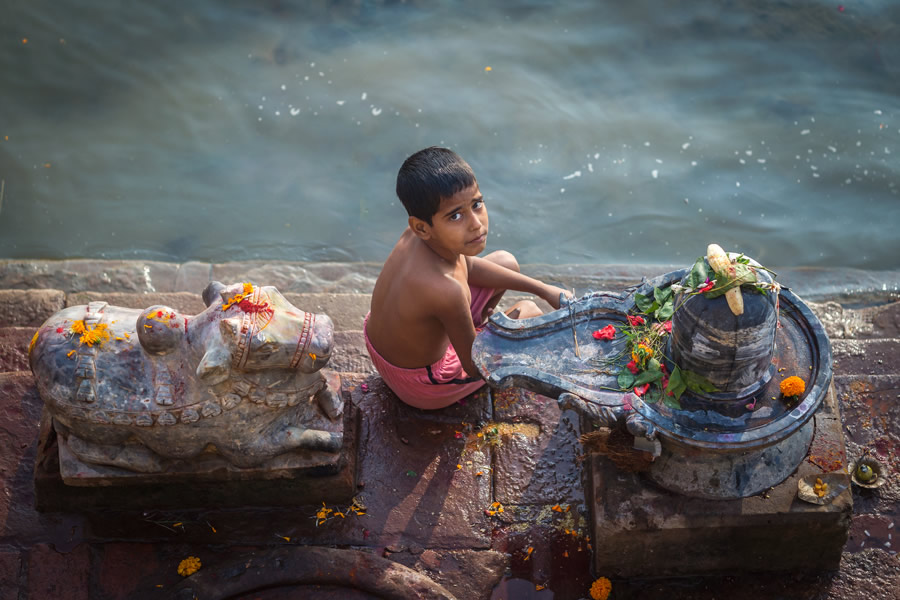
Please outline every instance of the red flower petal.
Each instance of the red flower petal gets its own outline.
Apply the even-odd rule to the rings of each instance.
[[[613,325],[607,325],[607,326],[599,330],[593,332],[592,336],[598,340],[612,340],[615,336],[615,329]]]
[[[662,324],[664,329],[667,333],[671,333],[672,329],[672,322],[673,321],[669,320]]]
[[[641,397],[648,391],[650,387],[650,383],[648,383],[641,386],[635,387],[633,391],[636,396]]]
[[[645,322],[644,317],[628,315],[627,317],[630,325],[635,326],[643,325]]]
[[[632,374],[637,374],[640,370],[638,366],[634,360],[633,360],[626,364],[626,366]]]

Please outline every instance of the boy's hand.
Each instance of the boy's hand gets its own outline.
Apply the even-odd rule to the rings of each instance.
[[[556,286],[545,284],[545,288],[540,297],[550,304],[553,309],[560,309],[560,301],[561,295],[565,295],[570,300],[574,299],[574,294],[570,291]]]

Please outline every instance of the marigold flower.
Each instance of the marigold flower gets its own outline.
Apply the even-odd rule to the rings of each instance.
[[[178,574],[184,577],[186,577],[191,575],[201,568],[201,562],[199,558],[193,556],[189,556],[180,562],[177,569]]]
[[[592,600],[607,600],[612,588],[610,580],[604,577],[601,577],[591,584],[590,593]]]
[[[615,336],[615,327],[610,324],[599,330],[593,332],[592,336],[598,340],[612,340]]]
[[[645,324],[645,321],[643,317],[639,316],[628,315],[627,317],[628,321],[631,326],[637,326]]]
[[[784,380],[780,384],[780,392],[786,397],[793,397],[801,395],[805,390],[805,382],[800,378],[796,376],[791,376]]]

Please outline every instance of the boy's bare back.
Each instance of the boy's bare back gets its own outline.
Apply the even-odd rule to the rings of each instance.
[[[460,256],[455,263],[450,263],[437,255],[408,228],[397,243],[386,261],[374,288],[367,331],[370,339],[383,357],[398,367],[415,368],[432,364],[443,356],[450,341],[444,322],[447,311],[461,313],[467,316],[474,340],[474,326],[468,313],[469,295],[465,257]],[[458,305],[458,310],[453,310],[453,303]]]

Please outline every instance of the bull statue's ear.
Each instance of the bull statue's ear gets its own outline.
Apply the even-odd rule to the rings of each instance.
[[[198,366],[196,372],[199,378],[206,384],[211,386],[222,382],[228,379],[230,375],[230,354],[223,348],[212,348],[205,353]]]
[[[226,286],[220,282],[216,281],[211,281],[202,293],[202,297],[204,304],[208,307],[212,304],[216,296],[221,294],[221,290],[225,289]]]

